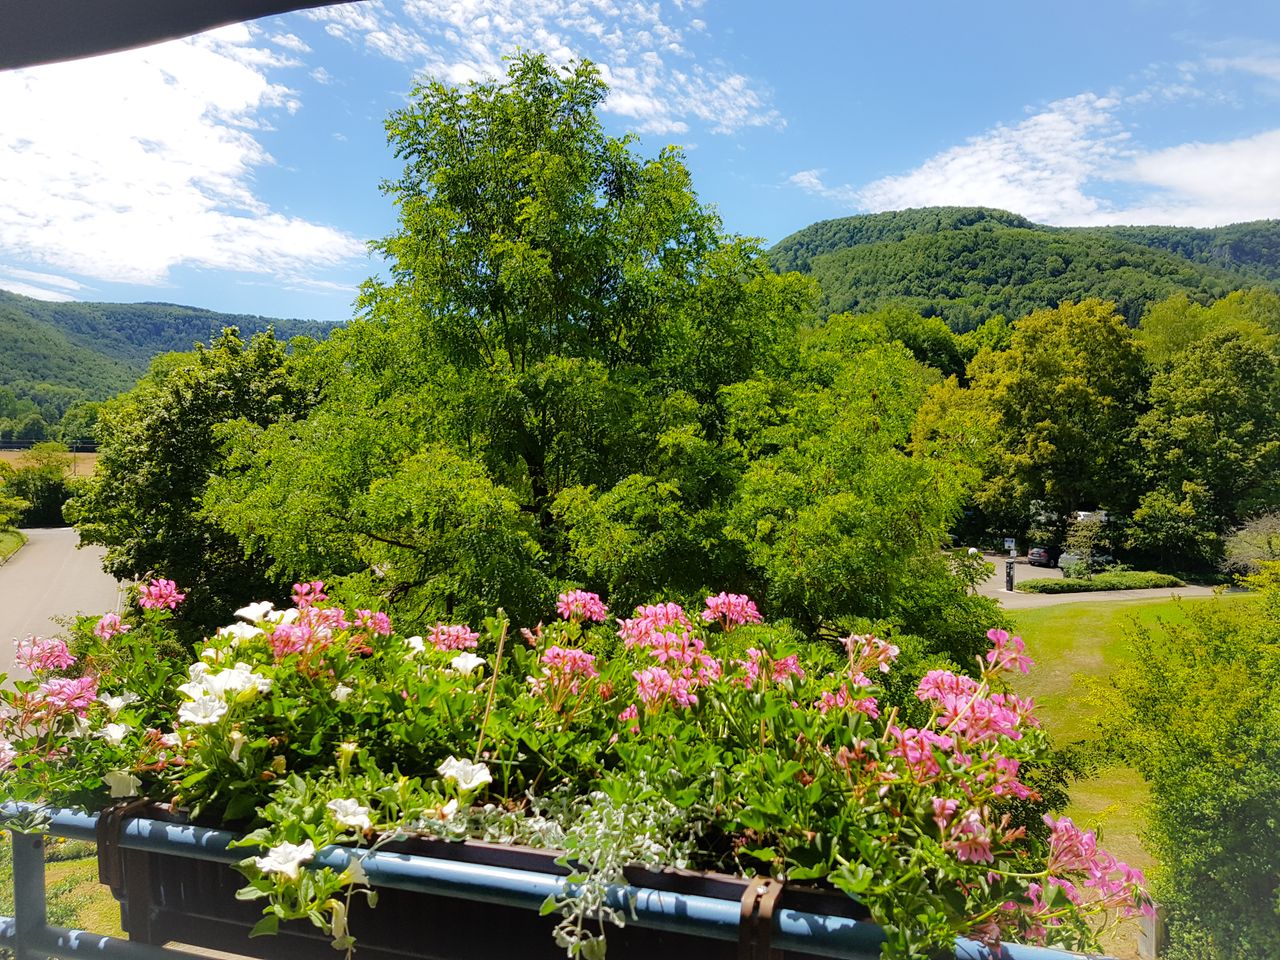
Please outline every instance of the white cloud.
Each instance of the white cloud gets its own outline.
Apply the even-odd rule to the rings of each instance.
[[[300,104],[293,90],[268,78],[268,71],[294,63],[251,43],[251,30],[238,25],[195,38],[102,57],[0,74],[0,102],[5,105],[0,141],[0,253],[86,276],[135,283],[159,284],[178,265],[291,275],[344,261],[363,252],[356,239],[339,230],[272,211],[252,190],[253,171],[274,161],[251,131],[268,127],[272,113],[295,111]]]
[[[8,292],[35,299],[53,302],[63,302],[74,301],[76,297],[62,290],[51,290],[16,280],[12,280],[0,274],[0,289]]]
[[[292,33],[272,35],[271,41],[279,46],[297,53],[306,53],[311,51],[311,47],[304,41]]]
[[[686,43],[691,35],[706,35],[706,20],[690,15],[702,2],[673,0],[673,10],[664,10],[662,3],[637,0],[405,0],[401,16],[379,0],[315,9],[307,15],[326,24],[326,32],[391,59],[413,65],[450,82],[463,83],[503,74],[503,56],[520,49],[542,52],[557,64],[584,57],[598,64],[611,92],[602,109],[634,121],[639,132],[663,134],[688,132],[691,122],[703,123],[714,133],[731,133],[747,127],[785,125],[779,113],[750,78],[719,65],[699,63]]]
[[[1035,221],[1057,225],[1150,224],[1205,226],[1280,216],[1280,129],[1220,143],[1192,143],[1146,152],[1135,145],[1122,118],[1122,104],[1132,106],[1135,98],[1104,97],[1088,93],[1053,103],[1019,123],[1000,126],[938,154],[907,173],[884,177],[862,186],[826,183],[819,170],[803,170],[790,176],[789,183],[848,209],[873,212],[934,205],[989,206],[1013,211]]]
[[[0,265],[0,278],[12,278],[17,280],[28,281],[48,287],[53,287],[69,291],[74,291],[84,289],[84,284],[67,277],[23,269],[4,265]]]

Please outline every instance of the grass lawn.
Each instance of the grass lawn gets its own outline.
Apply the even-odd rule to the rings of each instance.
[[[0,529],[0,562],[4,562],[26,543],[26,536],[16,529]]]
[[[1125,638],[1135,624],[1151,627],[1185,621],[1187,609],[1208,604],[1236,604],[1257,602],[1250,594],[1238,593],[1212,598],[1148,601],[1134,600],[1069,603],[1009,612],[1035,663],[1031,673],[1014,684],[1018,693],[1036,698],[1038,714],[1056,741],[1062,744],[1091,739],[1097,732],[1097,723],[1102,706],[1090,687],[1091,680],[1103,680],[1132,655]],[[1139,840],[1145,825],[1146,784],[1134,770],[1112,766],[1073,786],[1070,805],[1063,813],[1080,825],[1099,829],[1105,847],[1119,858],[1149,872],[1157,866]],[[1108,953],[1121,958],[1136,957],[1136,925],[1126,925],[1103,942]]]
[[[51,839],[46,849],[46,881],[50,923],[118,937],[122,936],[119,906],[108,888],[99,884],[95,846],[89,843]],[[0,835],[0,914],[11,915],[13,906],[12,858],[8,832]]]
[[[73,454],[69,453],[65,455],[70,463],[70,471],[72,476],[86,476],[94,471],[98,457],[96,452],[78,452]],[[16,469],[22,466],[22,461],[29,451],[23,450],[0,450],[0,462],[5,462]]]

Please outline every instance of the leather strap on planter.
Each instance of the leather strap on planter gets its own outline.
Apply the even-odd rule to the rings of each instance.
[[[771,878],[753,878],[744,892],[741,901],[738,960],[779,960],[781,953],[771,948],[771,938],[773,926],[773,918],[785,886],[784,882]]]
[[[99,882],[109,886],[118,900],[124,895],[124,874],[119,843],[125,819],[134,816],[151,803],[144,797],[121,802],[100,812],[96,828],[97,849],[99,872]]]

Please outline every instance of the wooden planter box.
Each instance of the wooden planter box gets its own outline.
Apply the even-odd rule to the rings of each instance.
[[[261,917],[262,901],[237,901],[234,895],[245,879],[229,865],[182,856],[119,848],[99,837],[100,872],[120,903],[122,926],[131,940],[158,945],[173,941],[271,960],[298,960],[341,956],[330,949],[330,940],[305,921],[282,924],[278,935],[249,938],[248,933]],[[563,960],[565,952],[554,944],[551,933],[559,917],[540,917],[535,910],[381,887],[376,908],[369,908],[362,896],[353,897],[350,924],[358,960],[513,960]],[[744,956],[738,943],[627,925],[622,929],[606,924],[609,960],[722,960]],[[470,841],[418,840],[379,848],[385,851],[566,876],[552,851]],[[627,871],[627,880],[635,886],[738,902],[761,881],[723,875],[670,870],[658,872],[637,868]],[[839,892],[787,887],[783,902],[787,908],[864,920],[869,918],[863,907]],[[814,954],[774,950],[769,955],[786,960],[806,960]],[[144,815],[161,818],[152,807]]]

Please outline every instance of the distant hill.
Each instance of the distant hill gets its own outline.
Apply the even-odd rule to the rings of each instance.
[[[312,321],[219,313],[198,308],[162,303],[127,304],[78,302],[52,303],[0,291],[0,386],[21,399],[34,401],[46,421],[55,422],[72,403],[103,399],[129,387],[146,371],[152,358],[160,353],[190,350],[196,342],[208,342],[226,326],[237,326],[245,336],[272,328],[282,340],[301,335],[324,338],[333,325]]]
[[[870,310],[889,303],[903,303],[925,314],[943,317],[954,330],[971,329],[997,313],[1015,319],[1037,308],[1055,306],[1063,300],[1097,296],[1114,301],[1133,323],[1149,303],[1182,291],[1197,300],[1215,299],[1235,289],[1261,285],[1275,286],[1280,278],[1280,221],[1263,221],[1207,230],[1153,227],[1055,228],[1035,224],[1015,214],[987,208],[940,207],[821,221],[782,240],[769,252],[774,269],[810,272],[822,287],[824,313]]]

